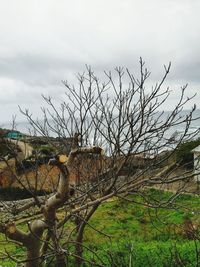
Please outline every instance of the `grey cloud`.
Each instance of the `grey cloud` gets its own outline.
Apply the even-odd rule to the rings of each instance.
[[[49,84],[54,84],[59,75],[59,73],[63,74],[64,71],[68,71],[70,69],[72,71],[76,69],[80,66],[80,62],[73,61],[69,62],[68,60],[56,58],[57,57],[29,54],[19,54],[14,57],[10,58],[0,58],[0,77],[7,77],[21,80],[25,82],[31,86],[39,85],[41,86]]]
[[[41,94],[52,95],[58,102],[62,97],[65,89],[60,80],[66,79],[74,84],[76,72],[85,71],[85,64],[91,65],[101,78],[103,70],[109,70],[117,66],[127,67],[134,73],[138,74],[138,60],[141,55],[145,61],[151,73],[150,84],[159,81],[163,74],[163,65],[172,60],[172,68],[166,83],[173,88],[178,88],[185,83],[189,83],[192,92],[198,91],[200,84],[200,62],[199,58],[200,36],[200,19],[199,14],[200,2],[196,0],[154,0],[148,1],[124,0],[97,1],[91,0],[79,0],[71,2],[62,0],[57,1],[22,0],[16,3],[9,0],[1,3],[0,18],[0,100],[1,107],[0,114],[0,122],[5,117],[1,115],[6,104],[9,115],[14,111],[17,104],[26,105],[36,112],[42,104]],[[176,91],[173,97],[175,103],[177,95]]]

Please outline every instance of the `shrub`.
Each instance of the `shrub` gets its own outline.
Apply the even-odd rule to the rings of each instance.
[[[199,145],[200,145],[200,138],[199,138],[196,140],[190,141],[182,143],[178,148],[176,152],[177,157],[177,161],[181,163],[181,164],[185,164],[188,168],[192,168],[193,166],[193,155],[192,150]]]
[[[19,188],[9,187],[7,188],[0,188],[0,200],[17,200],[24,199],[32,197],[31,191],[25,189]],[[36,194],[39,196],[40,195],[44,195],[45,193],[45,191],[43,190],[38,190]],[[34,192],[35,194],[35,191]]]

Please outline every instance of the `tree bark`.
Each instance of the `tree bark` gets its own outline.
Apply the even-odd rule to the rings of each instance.
[[[83,248],[82,244],[83,242],[83,236],[85,227],[87,224],[87,223],[91,217],[97,209],[99,205],[100,204],[97,204],[93,206],[87,215],[82,221],[79,226],[76,240],[76,244],[75,248],[76,254],[78,257],[77,256],[75,260],[76,266],[76,267],[80,267],[82,265],[83,259],[82,260]]]

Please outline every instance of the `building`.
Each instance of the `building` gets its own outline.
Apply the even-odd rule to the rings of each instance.
[[[200,145],[198,146],[192,150],[192,151],[194,155],[194,172],[196,173],[195,177],[194,177],[197,182],[200,182]]]
[[[5,136],[7,138],[12,139],[16,139],[17,140],[23,137],[23,136],[20,132],[15,130],[10,130],[12,131],[7,132]]]

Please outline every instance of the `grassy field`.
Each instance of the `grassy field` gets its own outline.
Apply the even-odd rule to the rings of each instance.
[[[142,206],[142,205],[121,200],[103,204],[91,220],[91,224],[101,231],[110,236],[110,238],[96,233],[88,227],[85,236],[85,242],[90,248],[95,249],[102,258],[106,258],[109,253],[112,255],[109,257],[116,261],[114,266],[129,266],[130,260],[133,266],[195,266],[196,260],[196,244],[200,250],[200,244],[196,241],[194,236],[199,234],[197,229],[200,224],[200,198],[189,195],[184,195],[177,200],[174,209],[165,208],[160,208],[154,209]],[[169,193],[153,190],[148,190],[148,197],[155,203],[159,200],[164,201],[171,195]],[[129,199],[138,202],[142,200],[140,197],[134,196]],[[176,264],[180,260],[180,265]],[[109,267],[109,261],[107,260]]]
[[[147,203],[150,199],[155,206],[158,202],[164,202],[170,197],[171,193],[151,189],[146,192],[145,201],[140,197],[134,195],[130,196],[128,200],[120,199],[115,200],[102,204],[89,222],[92,227],[87,226],[84,237],[84,245],[90,249],[95,251],[98,256],[94,256],[86,248],[83,255],[88,259],[101,263],[102,260],[105,266],[119,266],[123,267],[130,266],[142,267],[151,266],[198,266],[197,260],[200,267],[200,255],[198,256],[196,252],[200,249],[200,244],[196,237],[199,237],[200,213],[200,197],[189,195],[180,196],[173,207],[159,208],[152,208],[139,204],[139,202]],[[24,248],[19,248],[11,243],[3,242],[3,238],[1,235],[0,251],[9,250],[12,255],[21,254]],[[0,262],[0,266],[16,266],[8,259]],[[98,229],[99,232],[94,231],[93,227]],[[22,223],[21,228],[27,228]],[[91,266],[89,263],[82,266]],[[69,224],[66,228],[71,226]]]

